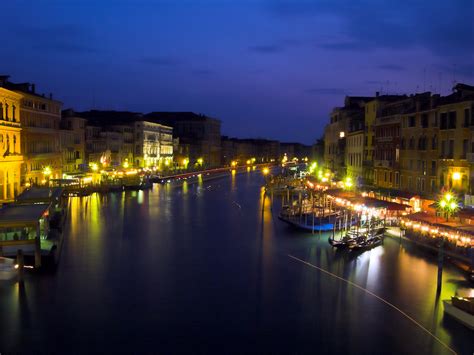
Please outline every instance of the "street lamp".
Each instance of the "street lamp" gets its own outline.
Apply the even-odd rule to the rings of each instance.
[[[446,214],[446,221],[450,220],[449,219],[449,216],[453,214],[459,207],[459,205],[457,199],[451,192],[446,192],[441,198],[438,202],[438,209],[442,211]]]
[[[98,170],[98,164],[96,163],[90,163],[89,165],[91,169],[93,172],[97,172]]]
[[[231,165],[234,169],[237,165],[237,161],[232,161],[231,164]]]
[[[197,161],[197,162],[201,167],[203,164],[203,158],[198,158]]]
[[[264,175],[268,175],[270,171],[269,168],[266,167],[262,170],[263,174]]]

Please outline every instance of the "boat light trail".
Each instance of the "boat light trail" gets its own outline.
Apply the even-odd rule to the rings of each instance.
[[[322,268],[287,253],[287,256],[295,260],[304,264],[320,271],[328,275],[338,279],[347,283],[359,289],[376,298],[384,303],[401,314],[432,337],[447,349],[454,354],[457,354],[455,350],[450,347],[429,330],[410,316],[405,312],[393,304],[388,301],[365,288],[351,281],[337,275]]]

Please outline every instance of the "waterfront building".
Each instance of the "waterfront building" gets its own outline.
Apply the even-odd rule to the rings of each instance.
[[[374,186],[384,188],[399,188],[400,182],[400,173],[399,169],[400,157],[400,131],[401,115],[407,110],[406,106],[410,104],[409,100],[403,100],[385,104],[379,111],[376,117],[374,128],[375,134],[374,157]]]
[[[281,142],[280,145],[280,158],[282,158],[285,154],[289,160],[295,158],[300,159],[307,158],[311,157],[312,153],[312,149],[311,146],[305,145],[300,143],[288,142]]]
[[[52,94],[48,96],[42,95],[36,93],[35,84],[25,83],[16,84],[8,81],[8,75],[1,78],[4,87],[10,90],[22,95],[21,103],[19,109],[22,120],[21,141],[21,149],[24,159],[21,180],[22,185],[35,184],[42,184],[51,178],[60,178],[62,171],[61,167],[60,136],[60,127],[62,102],[53,99]]]
[[[21,104],[22,95],[4,88],[0,80],[0,204],[4,202],[13,200],[21,190],[21,166],[23,162],[23,158],[21,148],[21,112],[19,108]]]
[[[172,165],[173,157],[173,140],[172,136],[173,128],[152,122],[144,121],[136,121],[134,124],[135,144],[134,159],[134,166],[143,168],[146,167],[155,167],[162,169]]]
[[[347,167],[346,176],[349,178],[359,186],[363,183],[363,166],[362,166],[364,151],[364,130],[363,121],[359,120],[354,120],[350,125],[347,135],[346,147],[345,152],[345,166]]]
[[[198,164],[204,167],[216,167],[221,165],[221,121],[201,114],[196,114],[192,112],[152,112],[143,116],[143,119],[173,128],[173,138],[179,138],[179,144],[184,147],[183,150],[189,152],[189,156],[182,158],[186,163],[185,165],[190,167]]]
[[[324,155],[325,167],[341,179],[345,177],[347,172],[346,165],[346,142],[352,120],[360,120],[364,111],[365,103],[371,101],[372,97],[366,97],[346,96],[344,106],[334,108],[330,116],[330,123],[325,127],[324,142]]]
[[[439,136],[438,140],[439,148],[439,166],[438,171],[439,181],[439,185],[445,189],[451,189],[459,193],[473,195],[471,180],[473,180],[474,172],[472,168],[474,147],[472,136],[472,127],[474,127],[473,111],[474,101],[474,87],[463,84],[457,84],[453,89],[453,94],[439,98],[437,110],[439,125]]]
[[[221,139],[222,165],[230,165],[232,161],[236,161],[243,165],[248,159],[255,159],[255,162],[260,163],[275,161],[279,160],[280,143],[274,140],[260,139],[248,139],[230,138],[224,135]]]
[[[439,192],[438,171],[439,166],[438,161],[439,157],[438,146],[439,135],[438,118],[436,108],[436,102],[440,95],[432,95],[428,93],[416,94],[405,100],[405,112],[402,112],[401,120],[400,139],[400,189],[406,191],[415,193],[422,196],[435,195]]]
[[[62,166],[63,178],[67,175],[78,173],[85,170],[85,150],[86,146],[85,141],[85,132],[86,120],[82,118],[74,116],[74,112],[70,110],[63,111],[60,127],[60,143],[62,158]]]
[[[379,92],[376,92],[375,98],[365,103],[364,124],[364,150],[362,166],[363,166],[363,181],[365,185],[373,185],[374,181],[374,155],[375,147],[375,124],[377,115],[385,104],[405,99],[407,95],[380,95]]]

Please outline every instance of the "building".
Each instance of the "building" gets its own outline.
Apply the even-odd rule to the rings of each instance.
[[[160,169],[164,169],[169,166],[172,166],[173,160],[173,139],[172,135],[173,129],[170,127],[162,125],[157,123],[145,121],[136,121],[134,124],[135,144],[134,159],[134,166],[143,168],[146,167],[156,167]]]
[[[21,142],[21,150],[24,158],[24,162],[22,170],[21,184],[40,184],[44,183],[51,178],[60,178],[62,171],[61,167],[62,159],[60,149],[60,126],[62,102],[53,99],[51,93],[48,97],[36,93],[35,84],[25,83],[16,84],[8,81],[9,76],[4,76],[0,78],[3,87],[22,95],[20,107],[20,114],[22,119]]]
[[[221,121],[207,116],[190,112],[153,112],[148,114],[144,115],[143,119],[173,128],[173,138],[179,138],[180,154],[187,151],[189,155],[183,158],[184,165],[194,166],[196,164],[206,167],[216,167],[221,165]]]
[[[338,177],[342,179],[346,176],[346,143],[347,135],[350,129],[352,121],[359,121],[363,119],[365,103],[370,101],[374,98],[366,97],[346,96],[343,107],[334,108],[330,116],[330,123],[325,127],[324,142],[324,155],[325,167],[335,174]]]
[[[407,111],[406,105],[410,105],[410,101],[396,101],[385,105],[380,109],[376,117],[374,128],[375,133],[374,154],[374,162],[373,166],[374,174],[374,178],[373,182],[375,187],[390,188],[399,188],[400,182],[400,135],[401,115]]]
[[[406,191],[415,193],[421,195],[433,194],[439,191],[439,183],[437,177],[439,153],[438,150],[438,126],[436,106],[436,102],[440,95],[432,95],[428,92],[420,94],[413,95],[405,100],[405,111],[401,115],[400,146],[400,189]]]
[[[310,158],[312,154],[312,147],[308,145],[306,145],[299,143],[289,142],[291,143],[285,142],[281,142],[280,145],[280,158],[282,158],[285,154],[287,157],[287,159],[291,159],[295,158],[300,159]]]
[[[372,100],[365,103],[364,124],[364,153],[362,165],[363,167],[363,181],[365,185],[373,185],[374,181],[375,132],[375,128],[376,118],[382,108],[385,104],[402,100],[408,97],[405,95],[379,95],[379,92],[376,92],[375,98]]]
[[[23,162],[23,158],[21,148],[21,112],[19,108],[21,105],[22,95],[6,89],[2,86],[4,81],[0,81],[0,203],[13,200],[21,191],[21,167]]]
[[[74,112],[71,110],[66,110],[62,112],[62,117],[60,127],[60,143],[62,158],[62,168],[63,176],[80,172],[86,170],[85,150],[86,146],[85,141],[85,132],[86,120],[82,118],[74,116]]]
[[[462,84],[457,84],[453,89],[453,94],[439,98],[437,105],[437,114],[439,122],[439,135],[438,139],[439,149],[439,166],[438,170],[439,182],[440,187],[453,190],[460,193],[473,195],[473,185],[469,183],[473,179],[474,173],[472,166],[473,162],[472,155],[474,148],[472,136],[473,120],[474,92],[474,86]]]
[[[222,165],[230,165],[232,161],[236,161],[242,164],[250,159],[254,159],[258,163],[263,163],[275,161],[279,159],[280,142],[274,140],[260,139],[256,139],[246,138],[248,139],[230,138],[224,135],[221,139]]]
[[[363,121],[357,120],[351,123],[349,130],[347,134],[346,142],[345,157],[345,165],[347,169],[346,176],[356,183],[357,187],[363,183],[363,169],[362,167],[364,151],[364,128]]]

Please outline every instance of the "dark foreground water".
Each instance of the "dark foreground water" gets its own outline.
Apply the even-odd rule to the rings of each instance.
[[[327,243],[327,237],[292,231],[275,217],[281,202],[275,201],[272,213],[269,199],[263,200],[261,188],[263,179],[257,171],[204,183],[176,188],[156,185],[152,191],[130,192],[71,199],[69,221],[60,264],[55,274],[27,275],[24,284],[0,284],[0,353],[31,351],[66,353],[117,352],[140,353],[231,353],[385,353],[408,354],[451,353],[440,341],[459,353],[471,354],[474,350],[474,334],[451,319],[443,317],[442,299],[449,298],[457,288],[466,284],[461,274],[449,267],[445,268],[442,291],[438,298],[436,291],[436,258],[391,238],[386,238],[384,245],[357,256],[334,252]],[[397,310],[378,298],[334,276],[345,278],[391,303]],[[330,275],[302,261],[329,271]]]

